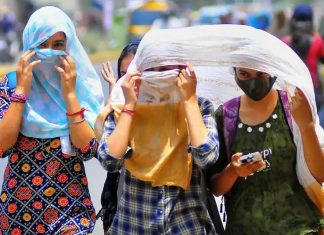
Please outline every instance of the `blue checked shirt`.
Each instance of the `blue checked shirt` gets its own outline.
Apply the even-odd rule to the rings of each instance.
[[[167,235],[176,234],[188,234],[193,235],[216,234],[214,227],[206,208],[201,198],[201,174],[199,168],[205,168],[216,162],[218,155],[219,146],[217,129],[215,120],[213,116],[214,110],[212,103],[206,99],[198,98],[198,101],[204,122],[209,131],[208,135],[203,144],[196,148],[189,146],[189,151],[191,151],[194,161],[190,186],[187,190],[174,186],[168,186],[152,187],[151,183],[139,180],[131,175],[129,171],[125,170],[125,180],[117,211],[112,224],[109,230],[109,234],[133,234],[163,234]],[[125,158],[119,159],[113,158],[109,153],[109,147],[107,143],[107,138],[113,131],[115,127],[114,115],[109,115],[105,125],[104,133],[99,144],[98,155],[99,160],[104,168],[108,171],[115,172],[119,170],[123,165]]]

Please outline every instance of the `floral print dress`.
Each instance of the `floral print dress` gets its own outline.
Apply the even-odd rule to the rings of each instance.
[[[4,153],[0,148],[0,157],[8,157],[8,163],[4,175],[4,179],[0,196],[0,234],[87,234],[91,233],[94,227],[95,217],[95,211],[90,196],[83,161],[88,160],[95,155],[97,148],[97,143],[95,139],[91,140],[89,144],[82,149],[76,149],[76,156],[67,155],[62,153],[61,148],[60,138],[46,139],[39,139],[27,137],[20,134],[14,147]],[[10,103],[10,97],[13,92],[13,89],[8,88],[8,80],[5,78],[0,79],[0,120],[2,119]]]

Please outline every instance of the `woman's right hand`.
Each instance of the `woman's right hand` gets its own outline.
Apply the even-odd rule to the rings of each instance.
[[[265,164],[264,160],[255,162],[245,163],[240,163],[239,159],[242,155],[242,153],[236,153],[233,155],[232,156],[230,168],[231,166],[235,174],[239,177],[247,177],[249,176],[259,169],[265,166]]]
[[[42,62],[39,60],[34,61],[30,63],[29,64],[29,60],[35,55],[35,51],[27,50],[20,58],[17,67],[17,81],[16,92],[19,93],[27,95],[29,94],[31,88],[32,78],[33,77],[32,72],[33,68],[40,64]]]
[[[113,87],[116,83],[116,78],[110,61],[106,61],[108,62],[102,64],[102,68],[101,72],[102,76],[107,83],[108,81],[110,90],[111,91]]]
[[[138,94],[141,82],[141,73],[137,71],[135,71],[135,72],[127,74],[121,86],[124,94],[125,100],[125,104],[126,108],[131,109],[135,109],[135,108],[137,101]]]

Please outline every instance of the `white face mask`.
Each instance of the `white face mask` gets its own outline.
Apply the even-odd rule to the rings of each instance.
[[[165,102],[170,103],[170,102],[174,103],[179,100],[179,96],[177,86],[177,80],[180,70],[178,69],[172,69],[174,70],[160,71],[162,72],[150,71],[144,71],[142,74],[142,81],[139,96],[139,100],[143,102],[152,103],[158,103]]]
[[[158,88],[162,89],[170,87],[173,87],[177,85],[177,78],[179,74],[180,70],[178,69],[172,69],[174,70],[160,71],[162,72],[154,71],[144,71],[142,74],[142,82],[144,82],[148,85],[154,88]]]

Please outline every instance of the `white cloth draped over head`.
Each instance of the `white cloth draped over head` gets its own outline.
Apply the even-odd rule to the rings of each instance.
[[[177,29],[169,29],[151,30],[145,35],[140,44],[134,59],[128,69],[129,73],[136,69],[142,72],[146,69],[166,65],[184,65],[188,62],[194,66],[198,80],[197,94],[210,99],[217,105],[243,94],[235,83],[233,67],[243,67],[262,71],[278,77],[274,87],[281,90],[286,90],[290,96],[294,96],[294,90],[297,86],[305,93],[311,106],[313,117],[316,123],[316,130],[321,146],[324,146],[324,133],[319,124],[315,102],[312,80],[308,69],[292,49],[275,37],[264,31],[241,25],[215,25],[211,26],[199,26]],[[315,204],[323,211],[324,205],[324,189],[311,174],[305,161],[300,131],[293,120],[293,127],[294,141],[297,147],[297,159],[296,170],[299,181]],[[123,104],[124,100],[120,86],[123,79],[120,79],[112,93],[112,104]],[[140,98],[142,92],[154,92],[154,88],[146,89],[140,88]],[[142,85],[149,87],[149,83],[145,83],[146,75],[144,71]],[[139,99],[139,102],[148,102],[145,99]]]

